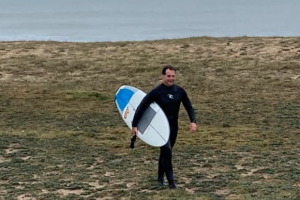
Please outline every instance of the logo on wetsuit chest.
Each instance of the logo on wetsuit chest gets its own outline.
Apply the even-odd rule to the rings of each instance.
[[[170,99],[174,99],[174,96],[171,94],[167,94]]]

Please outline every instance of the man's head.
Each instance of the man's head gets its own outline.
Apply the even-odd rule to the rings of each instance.
[[[174,84],[176,72],[175,68],[169,65],[165,66],[162,70],[162,80],[164,85],[168,86],[172,86]]]

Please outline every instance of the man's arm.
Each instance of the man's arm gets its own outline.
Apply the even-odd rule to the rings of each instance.
[[[183,95],[182,102],[187,112],[191,123],[190,124],[190,130],[191,132],[195,132],[197,129],[195,113],[194,109],[188,96],[185,90],[183,90]]]
[[[142,116],[144,112],[148,107],[154,100],[155,92],[152,90],[150,93],[145,96],[137,108],[137,109],[133,118],[132,125],[132,131],[133,135],[137,135],[138,132],[137,125]]]

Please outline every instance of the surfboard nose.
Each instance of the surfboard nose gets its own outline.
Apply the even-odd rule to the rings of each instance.
[[[126,106],[130,100],[134,93],[134,92],[128,89],[124,88],[120,88],[115,97],[116,101],[116,103],[121,111],[123,111]]]

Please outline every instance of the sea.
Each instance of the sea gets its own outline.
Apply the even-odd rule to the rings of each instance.
[[[300,36],[300,0],[0,0],[0,41],[68,41],[72,42],[133,41],[139,41],[197,37],[207,36],[210,37],[238,37],[242,36],[255,37],[270,37],[274,36],[283,37],[296,37]]]

